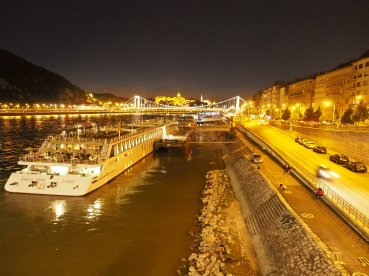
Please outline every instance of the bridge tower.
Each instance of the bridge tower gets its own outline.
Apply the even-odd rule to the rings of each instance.
[[[137,110],[135,109],[140,109],[141,107],[141,105],[140,96],[134,96],[134,109]]]
[[[236,96],[236,108],[235,106],[236,115],[239,111],[240,107],[240,96]]]

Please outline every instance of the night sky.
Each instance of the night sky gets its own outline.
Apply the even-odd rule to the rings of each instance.
[[[275,80],[291,80],[313,73],[330,69],[339,64],[358,57],[369,48],[369,2],[365,0],[339,0],[301,1],[297,0],[243,1],[191,1],[162,0],[144,1],[108,1],[55,0],[30,1],[2,1],[0,8],[0,47],[61,75],[82,88],[94,92],[108,92],[129,98],[136,94],[147,97],[162,95],[174,96],[179,90],[185,98],[199,98],[200,94],[209,99],[222,100],[238,95],[244,98],[272,85]]]

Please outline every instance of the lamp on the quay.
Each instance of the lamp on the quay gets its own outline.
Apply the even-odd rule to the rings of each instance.
[[[297,118],[299,121],[300,117],[300,112],[301,112],[300,108],[300,104],[298,103],[296,103],[295,106],[292,106],[292,112],[293,110],[294,114],[296,109],[298,113]]]
[[[336,105],[334,101],[333,103],[333,107],[332,121],[332,125],[335,125],[335,111]],[[332,102],[328,101],[324,101],[324,103],[327,107],[331,105],[332,103]]]

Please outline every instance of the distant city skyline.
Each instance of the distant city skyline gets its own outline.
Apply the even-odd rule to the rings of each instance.
[[[292,0],[248,3],[244,1],[121,1],[117,3],[110,1],[60,1],[31,3],[27,1],[14,0],[2,4],[0,35],[1,47],[34,63],[65,77],[73,83],[88,91],[99,93],[109,92],[115,95],[129,98],[135,95],[151,98],[162,95],[174,96],[178,91],[186,98],[199,98],[201,94],[207,99],[216,100],[226,99],[236,95],[246,98],[267,87],[277,80],[288,81],[314,73],[329,70],[337,65],[358,57],[369,48],[369,38],[367,34],[369,27],[369,6],[365,0],[334,0],[301,2]]]

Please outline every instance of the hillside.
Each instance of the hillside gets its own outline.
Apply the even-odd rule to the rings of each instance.
[[[86,102],[86,92],[80,88],[71,83],[63,77],[31,63],[26,60],[15,55],[5,50],[0,49],[0,102],[6,102],[33,103],[37,102],[48,103],[56,103],[60,102],[77,104]]]

